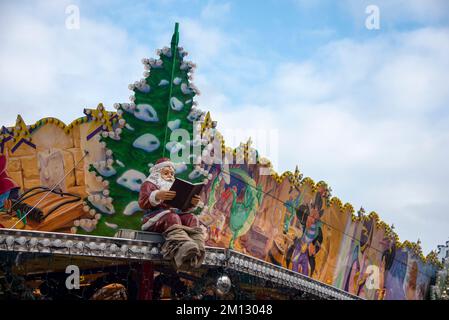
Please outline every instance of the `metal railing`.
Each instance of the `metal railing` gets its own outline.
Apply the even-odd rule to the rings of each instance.
[[[161,235],[123,230],[117,233],[117,237],[108,237],[50,232],[6,229],[0,229],[0,251],[9,251],[68,255],[89,256],[122,259],[144,260],[165,262],[160,253],[164,239]],[[360,300],[361,298],[339,289],[299,273],[254,257],[230,249],[214,247],[206,247],[206,255],[203,262],[203,266],[228,268],[239,272],[270,281],[289,288],[315,295],[323,299],[354,300]]]

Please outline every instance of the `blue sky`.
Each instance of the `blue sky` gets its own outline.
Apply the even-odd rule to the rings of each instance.
[[[111,109],[114,102],[127,102],[130,94],[127,85],[142,78],[143,67],[139,60],[144,57],[154,57],[156,49],[168,45],[175,21],[180,22],[181,44],[189,53],[188,58],[198,64],[194,81],[202,94],[197,99],[201,109],[210,111],[232,147],[249,136],[245,131],[233,139],[231,129],[275,130],[280,138],[276,156],[271,157],[278,171],[291,170],[298,164],[302,172],[316,181],[326,180],[341,200],[377,213],[388,223],[395,225],[400,238],[415,241],[420,237],[425,254],[449,237],[448,147],[449,143],[449,2],[444,0],[362,0],[208,1],[204,0],[104,1],[89,1],[0,1],[0,104],[3,125],[12,125],[19,112],[29,124],[45,116],[55,116],[67,122],[81,115],[82,109],[102,102]],[[367,30],[365,7],[370,4],[378,5],[380,12],[380,30]],[[67,30],[65,9],[72,3],[80,8],[80,29]],[[264,149],[259,140],[255,145]]]

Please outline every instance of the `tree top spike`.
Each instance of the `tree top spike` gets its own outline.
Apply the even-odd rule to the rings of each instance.
[[[176,50],[177,47],[179,42],[179,24],[177,21],[175,24],[174,32],[171,41],[171,48],[172,50]]]

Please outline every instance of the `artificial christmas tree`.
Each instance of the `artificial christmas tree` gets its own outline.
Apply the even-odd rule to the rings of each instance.
[[[112,235],[120,228],[140,230],[142,214],[137,201],[141,185],[148,175],[149,169],[158,158],[169,157],[176,163],[176,177],[195,182],[202,181],[208,176],[208,172],[195,162],[192,150],[196,148],[199,153],[209,144],[199,135],[194,135],[194,122],[205,118],[203,112],[193,107],[196,103],[192,100],[199,91],[190,81],[195,64],[183,60],[187,53],[178,44],[179,40],[178,25],[176,22],[170,48],[166,47],[158,51],[159,59],[142,59],[146,70],[143,79],[128,86],[135,93],[130,97],[131,103],[114,104],[121,118],[111,131],[103,131],[99,139],[105,150],[106,160],[95,163],[90,167],[90,171],[95,173],[98,181],[103,183],[104,189],[100,192],[92,192],[86,201],[86,207],[96,219],[94,223],[82,225],[76,232],[81,233],[88,232],[105,236]],[[179,160],[181,153],[185,157]],[[198,124],[198,129],[202,126]]]

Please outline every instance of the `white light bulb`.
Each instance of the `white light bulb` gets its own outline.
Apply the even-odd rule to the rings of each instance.
[[[114,252],[116,252],[118,248],[119,247],[115,244],[111,244],[109,248],[109,251]]]
[[[84,247],[84,243],[82,242],[77,242],[75,246],[77,249],[82,250]]]
[[[32,247],[36,246],[38,242],[38,239],[36,238],[31,238],[29,242],[29,245]]]
[[[140,248],[138,247],[134,245],[134,247],[133,245],[130,249],[133,253],[137,253],[141,250],[138,249]]]
[[[50,240],[46,238],[40,241],[40,242],[42,246],[47,247],[49,246],[51,242],[50,241]]]
[[[20,245],[24,245],[26,242],[26,238],[22,236],[14,240]]]
[[[69,240],[65,242],[65,246],[70,249],[71,248],[72,248],[74,244],[72,240]]]
[[[8,236],[6,239],[6,243],[9,247],[10,246],[14,243],[14,237],[12,236]]]

